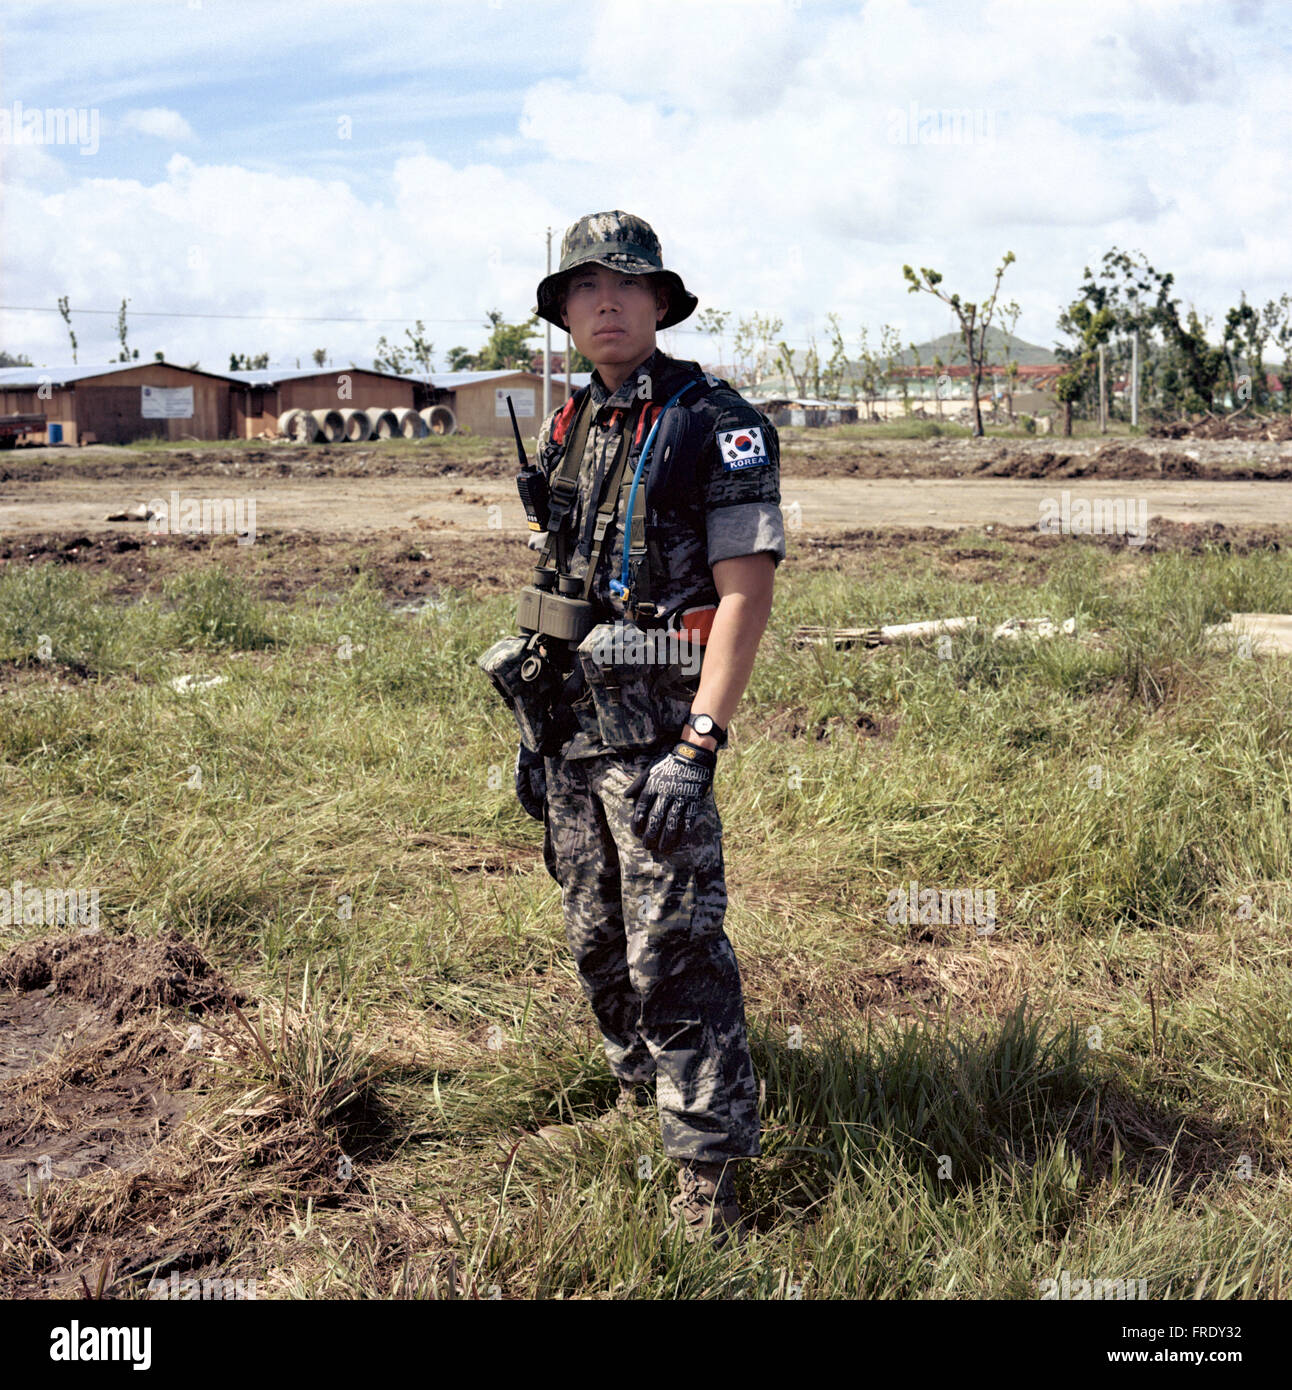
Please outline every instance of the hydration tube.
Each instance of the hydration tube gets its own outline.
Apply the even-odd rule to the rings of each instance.
[[[666,413],[694,383],[689,382],[667,401],[653,423],[635,470],[625,511],[622,530],[623,546],[621,573],[620,578],[609,580],[609,590],[611,595],[626,602],[629,590],[628,584],[631,525],[636,493],[660,425]]]

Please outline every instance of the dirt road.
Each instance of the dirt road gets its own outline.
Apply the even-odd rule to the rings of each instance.
[[[241,500],[257,530],[316,532],[356,537],[397,530],[446,538],[484,533],[500,536],[524,534],[524,520],[511,478],[411,477],[253,479],[193,474],[164,479],[61,478],[38,482],[10,479],[0,484],[0,537],[62,533],[142,535],[143,522],[108,522],[105,515],[153,498],[218,499]],[[1124,501],[1132,515],[1139,516],[1141,500],[1147,508],[1150,532],[1154,519],[1235,524],[1292,522],[1292,487],[1285,483],[1249,481],[969,478],[850,479],[784,477],[781,500],[789,524],[812,534],[864,527],[1036,526],[1044,502],[1058,510],[1078,500]]]

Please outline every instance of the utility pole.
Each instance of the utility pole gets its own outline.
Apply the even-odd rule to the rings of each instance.
[[[545,336],[543,382],[543,417],[545,421],[552,410],[551,397],[551,324],[545,321]],[[551,275],[551,252],[552,230],[550,226],[546,232],[546,274]]]
[[[1139,383],[1139,351],[1138,330],[1136,329],[1132,336],[1132,358],[1131,407],[1131,427],[1138,427]]]
[[[1105,345],[1101,343],[1098,347],[1098,386],[1099,408],[1099,430],[1101,434],[1105,434],[1107,421],[1105,386]]]

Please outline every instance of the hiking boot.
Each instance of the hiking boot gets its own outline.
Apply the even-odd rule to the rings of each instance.
[[[679,1169],[680,1194],[671,1200],[670,1209],[673,1218],[664,1234],[671,1234],[681,1222],[687,1244],[699,1242],[707,1233],[711,1238],[715,1249],[723,1249],[733,1235],[737,1245],[742,1245],[748,1233],[737,1202],[729,1164],[715,1163],[683,1162]]]

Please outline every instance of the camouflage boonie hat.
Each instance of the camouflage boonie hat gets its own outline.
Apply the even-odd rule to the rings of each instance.
[[[564,328],[560,315],[560,291],[563,280],[574,268],[591,263],[630,274],[654,275],[663,278],[670,288],[669,307],[658,328],[665,329],[689,317],[698,305],[698,299],[688,292],[677,273],[664,269],[659,241],[649,224],[637,216],[617,210],[584,216],[570,226],[563,237],[559,270],[541,280],[537,292],[537,315],[560,328]]]

